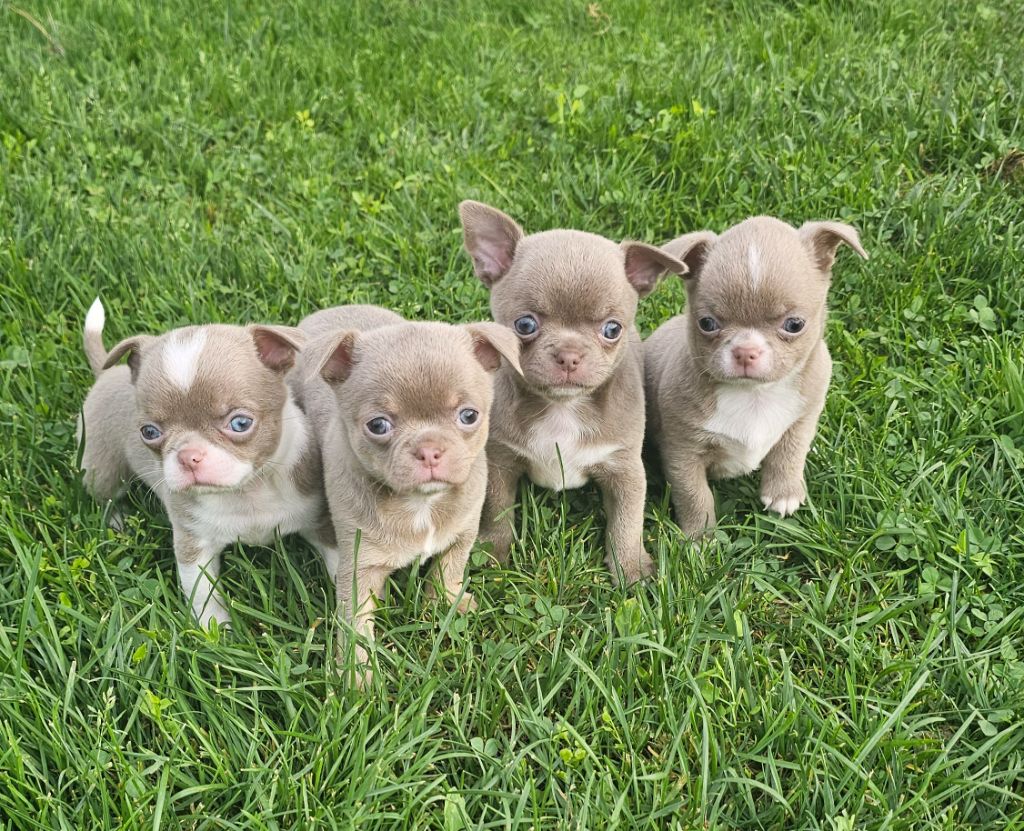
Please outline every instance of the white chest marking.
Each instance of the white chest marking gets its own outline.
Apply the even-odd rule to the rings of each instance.
[[[432,511],[435,501],[444,496],[444,492],[410,497],[411,523],[414,535],[422,535],[422,545],[417,545],[417,552],[418,560],[422,563],[445,550],[452,544],[454,538],[438,538],[437,529],[433,521]]]
[[[186,391],[193,385],[198,369],[198,361],[207,340],[207,334],[205,330],[199,329],[188,333],[179,332],[172,335],[163,352],[163,365],[166,376],[169,380],[181,389]]]
[[[704,430],[713,434],[724,456],[712,469],[712,475],[726,478],[745,474],[757,468],[769,451],[800,416],[804,403],[792,380],[787,379],[768,385],[748,387],[726,386],[718,390],[715,412],[704,426]]]
[[[527,447],[520,449],[528,461],[528,473],[532,481],[555,490],[572,489],[580,487],[588,481],[590,469],[606,460],[622,447],[611,444],[585,444],[589,433],[580,420],[575,403],[563,404],[552,404],[530,429]]]
[[[321,496],[318,492],[304,493],[297,488],[292,473],[308,447],[308,427],[305,417],[294,402],[289,399],[282,418],[285,428],[278,449],[257,475],[234,491],[201,493],[196,495],[191,511],[193,518],[190,528],[200,538],[225,546],[236,541],[248,544],[266,544],[273,541],[275,533],[284,535],[314,528],[320,520]]]

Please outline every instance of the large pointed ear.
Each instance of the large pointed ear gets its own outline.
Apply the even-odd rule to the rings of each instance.
[[[623,241],[619,246],[624,253],[626,277],[641,297],[651,292],[662,274],[668,272],[680,275],[687,274],[688,268],[685,263],[663,249],[640,242]]]
[[[838,246],[843,243],[847,244],[863,259],[868,259],[868,255],[861,245],[858,232],[853,226],[843,223],[831,221],[813,221],[803,224],[798,231],[799,238],[812,257],[815,263],[822,272],[829,273],[834,262]]]
[[[123,340],[113,347],[107,355],[102,367],[105,370],[117,364],[124,355],[128,354],[127,363],[130,370],[132,383],[136,383],[141,363],[142,351],[156,339],[151,335],[137,335]]]
[[[688,283],[692,280],[698,278],[713,244],[717,239],[717,235],[710,231],[697,231],[679,237],[665,244],[662,248],[687,264],[689,271],[687,278]]]
[[[524,235],[522,228],[511,218],[502,212],[483,203],[467,200],[460,203],[459,212],[463,229],[464,247],[472,259],[476,276],[489,288],[506,274],[511,266],[518,244]]]
[[[504,326],[494,323],[482,322],[484,323],[469,324],[464,327],[469,333],[473,341],[474,352],[477,359],[486,370],[493,372],[499,368],[502,356],[519,375],[523,375],[520,361],[521,341],[511,330]]]
[[[253,325],[248,328],[254,342],[259,360],[273,371],[286,371],[294,365],[297,352],[301,351],[305,339],[304,334],[297,328],[281,326],[261,325]]]
[[[346,381],[355,365],[354,350],[358,331],[339,331],[322,336],[309,345],[306,351],[312,356],[310,375],[310,380],[318,374],[329,383],[340,383]]]

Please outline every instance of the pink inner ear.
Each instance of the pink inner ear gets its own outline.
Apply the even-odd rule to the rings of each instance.
[[[266,330],[256,330],[253,335],[258,355],[262,363],[274,370],[281,370],[290,368],[295,362],[295,347],[283,339]]]
[[[350,374],[354,364],[353,357],[354,339],[350,336],[346,335],[335,347],[325,360],[320,370],[321,376],[329,382],[344,382]]]
[[[665,269],[665,265],[658,261],[645,249],[637,247],[632,247],[626,250],[625,263],[625,268],[627,279],[641,295],[648,293],[655,285],[659,276]]]
[[[483,337],[474,335],[473,338],[474,343],[473,347],[475,356],[481,365],[488,371],[495,371],[500,367],[501,361],[501,356],[497,349],[487,340]]]

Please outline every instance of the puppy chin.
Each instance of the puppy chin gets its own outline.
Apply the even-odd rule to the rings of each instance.
[[[420,494],[431,495],[445,492],[453,486],[452,482],[436,480],[431,480],[417,484],[415,487],[415,491]]]

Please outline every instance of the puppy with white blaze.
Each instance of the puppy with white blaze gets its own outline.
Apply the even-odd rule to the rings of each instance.
[[[295,402],[284,380],[303,339],[298,330],[280,326],[203,325],[176,329],[160,336],[140,335],[124,339],[108,353],[103,345],[104,308],[97,298],[86,318],[83,346],[96,380],[84,403],[78,438],[83,441],[84,486],[100,502],[119,499],[134,478],[145,482],[161,499],[172,525],[174,549],[181,586],[199,622],[229,624],[229,613],[217,588],[222,548],[236,542],[259,544],[272,543],[275,534],[300,533],[322,551],[333,545],[317,451],[305,414]]]
[[[466,250],[472,259],[476,275],[489,289],[493,319],[516,335],[522,345],[522,376],[502,368],[495,385],[496,416],[488,446],[488,493],[481,524],[481,536],[493,544],[493,556],[500,562],[507,559],[513,535],[512,527],[517,483],[524,474],[537,484],[558,490],[576,488],[593,479],[602,492],[606,518],[606,564],[616,582],[630,584],[651,575],[656,568],[642,541],[646,477],[641,455],[644,431],[643,352],[634,322],[639,299],[649,293],[664,272],[683,274],[688,268],[677,258],[656,247],[633,241],[617,242],[578,230],[558,229],[527,235],[511,217],[482,203],[466,201],[459,206]]]
[[[690,267],[684,278],[688,298],[684,313],[665,322],[644,344],[649,436],[660,454],[680,529],[693,538],[715,524],[714,499],[707,480],[740,476],[762,467],[761,500],[766,508],[786,517],[807,500],[803,467],[824,406],[831,375],[831,359],[823,337],[827,311],[826,302],[836,250],[844,242],[866,260],[856,229],[840,222],[807,222],[797,230],[773,217],[753,217],[718,236],[708,230],[687,234],[663,246]]]

